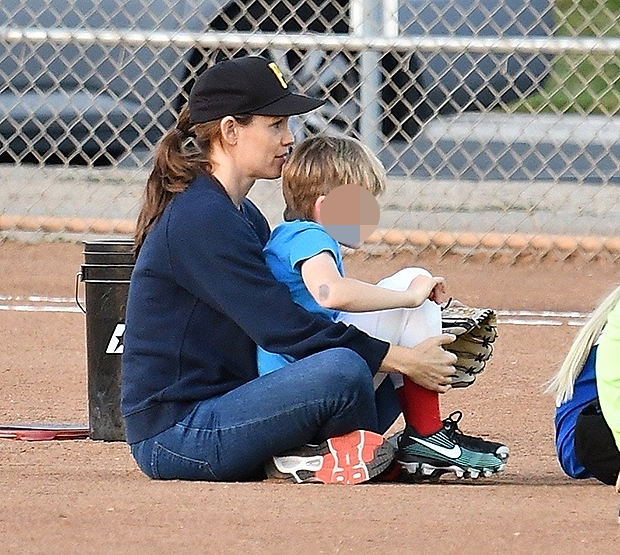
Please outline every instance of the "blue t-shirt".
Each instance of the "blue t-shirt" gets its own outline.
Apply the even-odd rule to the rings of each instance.
[[[324,308],[316,302],[304,284],[301,273],[301,263],[323,252],[329,252],[333,257],[340,274],[344,275],[342,257],[339,245],[324,229],[320,224],[311,221],[295,220],[290,222],[284,222],[274,229],[263,251],[267,265],[277,280],[287,286],[295,302],[309,311],[335,321],[340,313],[334,310]],[[289,356],[269,352],[259,347],[257,354],[258,370],[260,375],[266,374],[284,366],[296,360]]]
[[[598,397],[595,374],[596,344],[592,349],[581,372],[574,383],[574,391],[572,399],[562,404],[556,408],[555,419],[556,441],[556,450],[559,462],[565,473],[574,478],[588,478],[592,476],[579,461],[575,454],[575,428],[579,414],[589,403]]]

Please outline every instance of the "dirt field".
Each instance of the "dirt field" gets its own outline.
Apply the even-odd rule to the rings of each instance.
[[[266,554],[327,553],[383,554],[428,553],[432,555],[486,553],[616,553],[620,540],[618,513],[620,495],[592,480],[570,481],[560,470],[553,451],[553,400],[542,393],[544,384],[561,362],[578,328],[563,321],[558,326],[501,324],[495,355],[474,387],[442,396],[442,413],[462,409],[464,431],[505,441],[512,448],[505,474],[478,482],[443,479],[439,484],[374,484],[351,487],[254,483],[194,483],[149,481],[135,466],[126,445],[85,440],[31,442],[0,439],[0,550],[4,553],[151,553]],[[63,243],[28,245],[8,242],[0,245],[0,320],[5,340],[0,356],[0,423],[27,422],[87,422],[85,320],[83,313],[27,311],[16,307],[33,305],[30,295],[73,298],[76,273],[82,262],[82,245]],[[424,265],[437,275],[446,276],[452,295],[471,305],[488,305],[503,310],[591,311],[603,295],[619,282],[620,266],[606,262],[578,260],[568,263],[521,261],[514,265],[449,257],[442,260],[429,255],[420,260],[409,254],[390,258],[347,258],[348,274],[373,281],[405,265]]]

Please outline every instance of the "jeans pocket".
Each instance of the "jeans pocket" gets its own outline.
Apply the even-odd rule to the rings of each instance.
[[[189,480],[217,481],[217,478],[212,471],[208,462],[194,459],[174,452],[168,449],[156,441],[153,446],[151,463],[152,475],[154,479],[168,480],[172,479]]]

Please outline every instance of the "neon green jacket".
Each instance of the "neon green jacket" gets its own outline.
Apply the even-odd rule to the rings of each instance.
[[[609,314],[607,321],[600,338],[595,366],[597,385],[600,403],[604,418],[612,431],[617,445],[620,450],[620,301]]]

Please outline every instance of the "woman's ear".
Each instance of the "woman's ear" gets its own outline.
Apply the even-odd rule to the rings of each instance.
[[[220,130],[223,141],[227,144],[232,145],[236,145],[238,138],[238,125],[235,119],[231,116],[226,116],[221,120],[220,125]]]
[[[317,198],[314,205],[313,216],[314,221],[320,224],[321,224],[321,210],[322,204],[326,196],[322,195]]]

